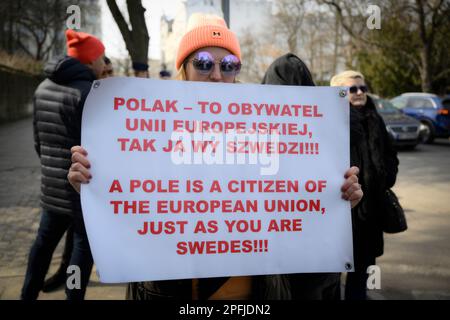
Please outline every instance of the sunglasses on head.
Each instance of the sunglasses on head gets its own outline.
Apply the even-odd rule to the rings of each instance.
[[[203,75],[209,75],[212,71],[216,63],[213,56],[208,52],[198,52],[192,60],[193,66],[195,70],[199,73]],[[240,59],[233,55],[227,55],[219,61],[220,70],[223,76],[236,76],[239,72],[241,68],[241,64]]]
[[[353,94],[356,94],[358,91],[359,90],[364,93],[368,92],[368,90],[367,86],[363,85],[364,86],[353,86],[349,87],[349,92]]]

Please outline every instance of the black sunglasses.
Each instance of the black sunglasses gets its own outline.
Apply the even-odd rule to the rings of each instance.
[[[356,94],[358,91],[359,90],[364,93],[368,92],[368,90],[367,86],[363,85],[364,86],[352,86],[349,88],[349,92],[353,94]]]
[[[193,64],[194,69],[199,73],[203,75],[209,75],[212,71],[216,63],[213,56],[208,52],[198,52],[195,57],[195,58],[191,60]],[[236,56],[232,55],[228,55],[221,59],[219,63],[221,72],[223,76],[236,76],[239,72],[241,68],[241,62]]]

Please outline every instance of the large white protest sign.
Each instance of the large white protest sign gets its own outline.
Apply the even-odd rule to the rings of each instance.
[[[152,280],[312,272],[340,272],[353,270],[352,240],[350,203],[341,199],[341,187],[344,181],[344,174],[349,167],[349,104],[342,88],[306,87],[167,81],[133,78],[112,78],[95,82],[84,106],[82,126],[82,145],[88,152],[92,177],[90,183],[82,186],[81,195],[83,214],[94,259],[102,282],[128,282]]]

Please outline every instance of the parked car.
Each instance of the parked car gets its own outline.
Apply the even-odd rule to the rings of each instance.
[[[373,100],[377,110],[384,120],[388,132],[392,137],[394,145],[397,147],[415,148],[421,140],[420,131],[421,127],[421,123],[414,118],[404,114],[403,112],[398,109],[390,102],[388,100],[382,99],[374,95],[370,95]]]
[[[391,100],[395,107],[401,109],[404,113],[413,117],[420,121],[424,126],[425,130],[422,136],[423,142],[431,144],[436,137],[442,137],[446,138],[450,137],[450,95],[440,99],[437,95],[426,93],[405,93],[396,97]]]

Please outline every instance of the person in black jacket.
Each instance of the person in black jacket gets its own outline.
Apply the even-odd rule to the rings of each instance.
[[[382,223],[384,210],[382,206],[384,202],[385,191],[393,187],[395,183],[399,164],[396,151],[393,146],[384,121],[378,113],[372,100],[367,94],[368,89],[365,83],[364,77],[361,73],[349,70],[334,76],[331,80],[331,86],[347,86],[350,105],[350,113],[352,130],[350,136],[351,164],[360,167],[359,179],[365,196],[356,208],[352,209],[352,221],[354,254],[355,272],[347,274],[345,293],[345,298],[349,300],[367,300],[367,268],[375,264],[376,257],[383,255],[383,234]]]
[[[104,47],[100,40],[88,34],[67,29],[66,33],[67,45],[67,56],[55,60],[47,64],[44,71],[47,77],[38,87],[34,96],[34,132],[35,148],[41,162],[41,198],[42,216],[36,239],[31,249],[24,284],[22,289],[21,300],[36,300],[43,286],[44,280],[50,264],[53,252],[66,230],[71,226],[73,227],[73,249],[70,261],[70,266],[76,266],[73,272],[81,276],[78,282],[74,281],[74,289],[66,288],[67,299],[83,299],[93,264],[92,257],[84,226],[79,195],[70,185],[67,179],[67,175],[71,164],[71,147],[80,144],[81,136],[81,118],[84,103],[94,80],[100,77],[104,68]]]
[[[340,300],[340,273],[303,273],[299,274],[293,274],[287,275],[290,283],[292,299],[295,300]],[[305,63],[298,57],[292,53],[288,53],[276,59],[268,68],[262,81],[262,84],[285,85],[311,86],[315,86],[311,73]]]

